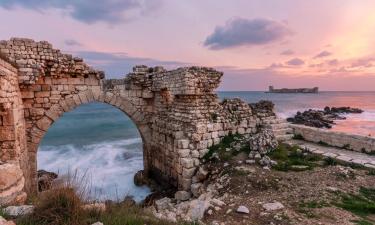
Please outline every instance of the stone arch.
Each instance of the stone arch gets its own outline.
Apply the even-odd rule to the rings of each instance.
[[[135,105],[125,97],[108,92],[104,92],[95,96],[91,90],[87,90],[70,96],[51,106],[49,110],[45,111],[44,115],[38,120],[35,123],[30,129],[30,136],[31,142],[28,143],[28,165],[24,166],[24,173],[27,178],[25,184],[26,189],[28,193],[33,193],[37,191],[37,152],[41,141],[52,125],[65,113],[73,110],[83,104],[94,102],[104,103],[112,106],[118,109],[130,118],[137,128],[142,139],[144,160],[144,170],[147,171],[148,169],[147,157],[150,146],[149,142],[151,134],[151,131],[147,123],[144,119],[146,117],[143,112],[137,110]]]
[[[251,135],[256,132],[258,126],[275,118],[273,112],[253,111],[247,103],[238,99],[221,104],[214,90],[218,87],[223,73],[207,67],[186,67],[168,71],[161,67],[135,66],[127,76],[121,79],[104,79],[104,73],[91,68],[80,58],[61,53],[59,49],[54,49],[50,43],[44,41],[36,42],[30,39],[13,38],[7,41],[0,41],[0,52],[4,54],[5,59],[15,65],[15,67],[0,59],[0,103],[7,103],[7,107],[0,108],[0,160],[0,173],[8,174],[7,166],[11,164],[18,168],[18,175],[27,182],[25,189],[29,192],[36,192],[36,152],[41,139],[53,122],[66,112],[83,103],[95,101],[102,102],[112,105],[127,114],[134,121],[140,132],[143,140],[145,168],[147,174],[180,190],[192,191],[201,185],[196,176],[202,158],[208,151],[209,147],[220,142],[221,138],[230,132],[235,132],[245,135]],[[0,175],[0,206],[5,201],[12,200],[21,195],[20,191],[11,191],[16,182],[10,181],[3,185]]]

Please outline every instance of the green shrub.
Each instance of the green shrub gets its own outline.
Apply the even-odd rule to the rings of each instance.
[[[217,144],[210,147],[209,147],[208,151],[203,157],[204,160],[209,161],[215,161],[216,159],[213,155],[217,155],[220,161],[221,160],[226,161],[230,159],[235,155],[236,155],[242,151],[247,152],[249,151],[249,148],[247,144],[242,143],[243,135],[237,134],[231,134],[231,133],[228,135],[223,137],[221,141]],[[241,145],[239,151],[235,151],[232,146],[233,144],[237,144]]]

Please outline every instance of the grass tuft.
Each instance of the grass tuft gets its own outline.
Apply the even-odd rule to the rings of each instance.
[[[342,193],[341,196],[341,202],[337,204],[337,206],[353,213],[364,218],[369,215],[375,214],[375,188],[367,188],[361,187],[358,194],[348,194]]]
[[[317,162],[323,159],[319,156],[307,153],[305,153],[296,146],[289,146],[284,144],[280,144],[275,150],[268,154],[271,159],[277,161],[277,165],[273,166],[274,169],[281,171],[298,171],[309,170],[317,166]]]
[[[245,152],[249,153],[250,149],[248,145],[244,143],[242,143],[243,137],[243,135],[237,134],[230,134],[222,138],[219,144],[214,145],[210,147],[209,146],[209,151],[204,155],[203,159],[206,161],[227,161],[231,159],[234,156],[241,152]],[[236,151],[233,146],[234,145],[240,145],[239,150],[240,151]]]

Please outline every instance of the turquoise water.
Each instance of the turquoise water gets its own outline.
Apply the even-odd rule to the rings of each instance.
[[[64,114],[48,131],[39,148],[38,157],[38,168],[65,174],[69,171],[77,171],[88,175],[93,191],[100,198],[120,199],[126,195],[132,195],[138,200],[143,199],[149,192],[148,187],[136,187],[133,183],[133,177],[135,173],[143,168],[142,142],[139,134],[133,122],[123,113],[114,107],[100,103],[89,103],[81,106],[70,112]],[[220,99],[239,97],[249,102],[256,102],[263,99],[271,100],[275,103],[277,112],[280,117],[286,117],[292,115],[299,110],[311,108],[322,108],[326,106],[344,106],[359,107],[366,111],[362,114],[348,116],[348,120],[340,122],[334,129],[347,132],[356,132],[364,135],[371,134],[375,135],[375,92],[324,92],[317,94],[273,94],[261,92],[219,92]]]

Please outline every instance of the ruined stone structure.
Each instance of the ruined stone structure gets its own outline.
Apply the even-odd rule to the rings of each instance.
[[[252,110],[248,104],[238,99],[219,101],[214,89],[218,87],[222,73],[210,68],[195,67],[181,68],[171,71],[167,71],[161,67],[149,68],[145,66],[137,66],[124,79],[114,80],[104,80],[104,73],[90,68],[82,60],[60,52],[46,42],[35,42],[29,39],[19,39],[15,38],[8,41],[0,41],[1,58],[0,63],[0,205],[23,201],[28,193],[36,192],[37,158],[38,146],[50,126],[65,113],[82,104],[95,101],[109,104],[123,111],[137,126],[143,141],[145,173],[159,180],[163,180],[181,190],[189,190],[201,158],[213,144],[217,144],[222,137],[230,133],[253,134],[265,120],[274,118],[273,114]]]

